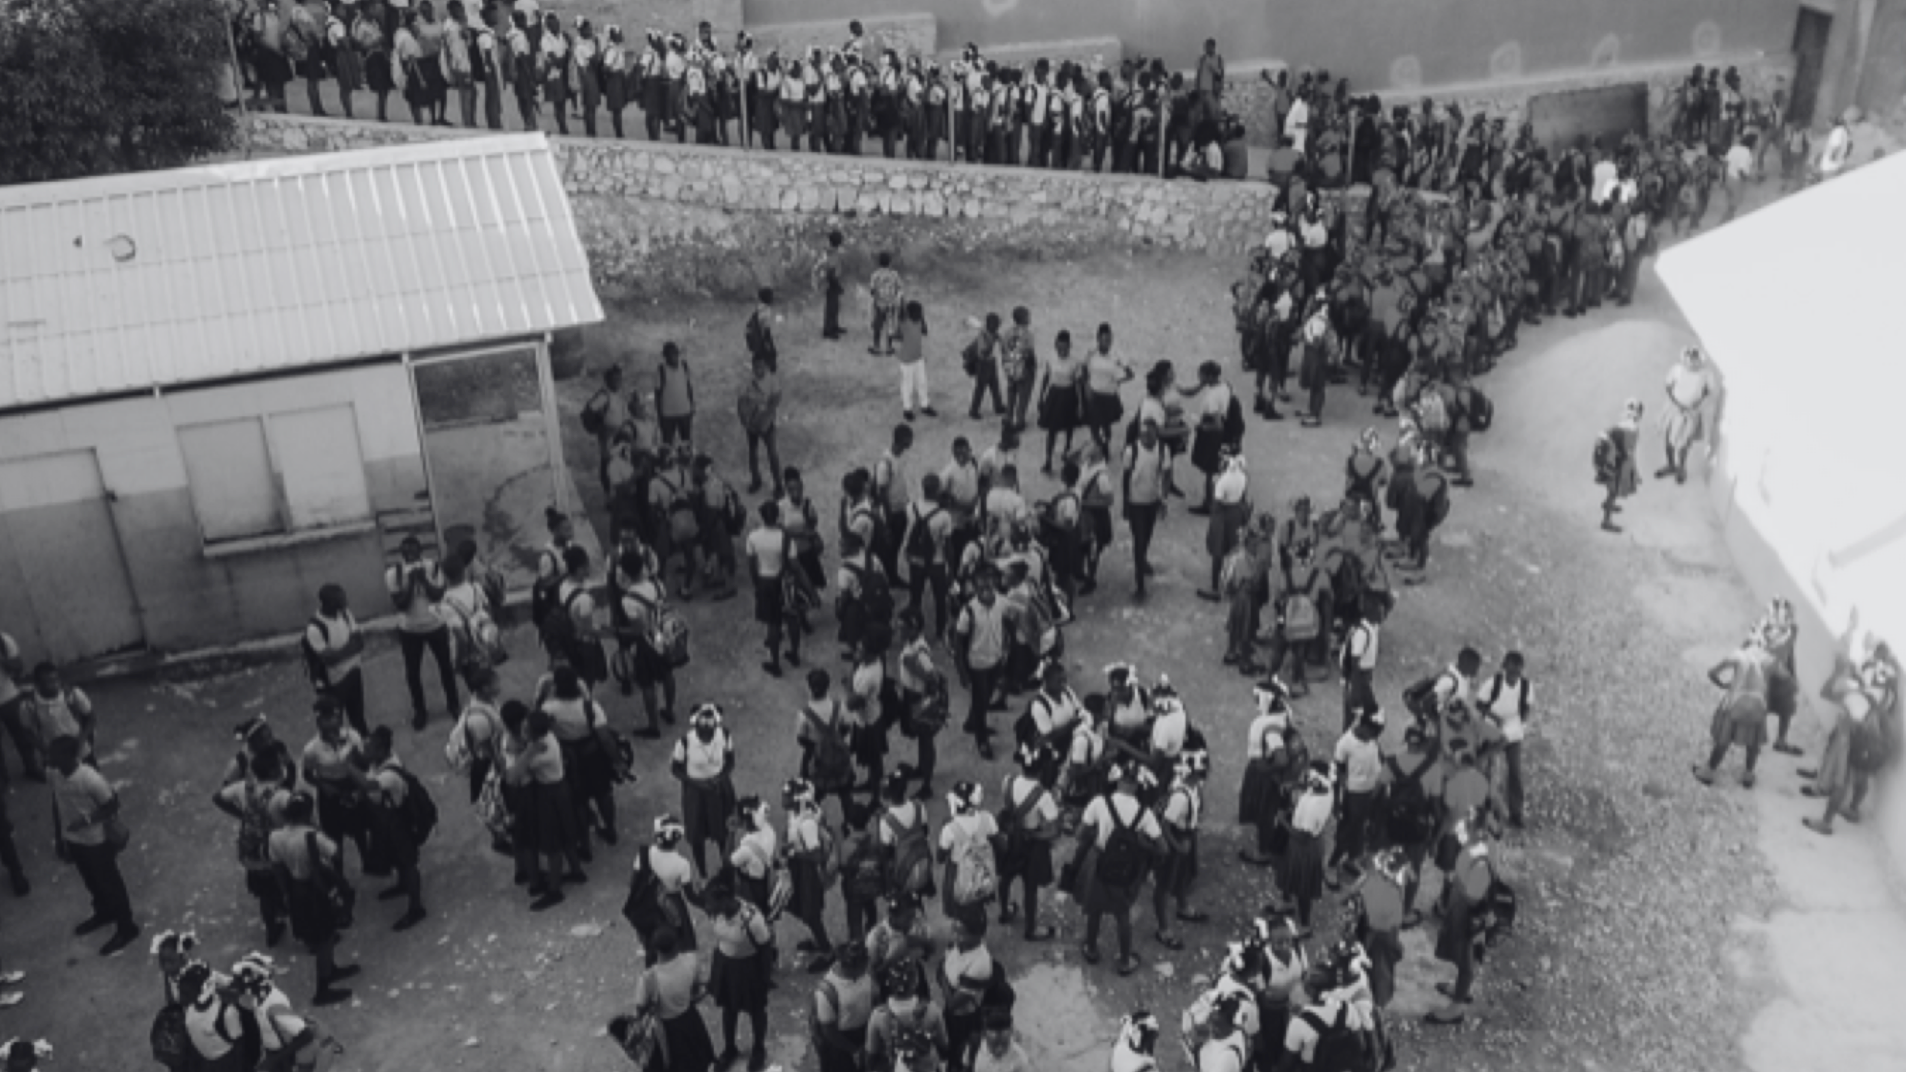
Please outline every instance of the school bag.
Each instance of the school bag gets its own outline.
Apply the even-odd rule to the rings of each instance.
[[[300,639],[300,648],[308,678],[314,689],[321,691],[330,686],[329,669],[317,649],[312,646],[307,632]],[[326,636],[328,644],[330,634],[329,628],[320,616],[313,615],[308,624],[317,628]]]
[[[1492,677],[1487,697],[1482,699],[1480,704],[1486,713],[1500,697],[1505,686],[1505,680],[1500,672]],[[1527,718],[1529,711],[1529,703],[1528,699],[1530,688],[1529,679],[1525,677],[1518,682],[1518,713],[1520,717]]]
[[[149,1039],[153,1060],[173,1072],[186,1072],[197,1065],[197,1052],[190,1038],[183,1006],[175,1003],[168,1003],[155,1016],[150,1030]]]
[[[1890,749],[1884,727],[1880,724],[1884,714],[1877,708],[1853,725],[1849,738],[1848,764],[1855,771],[1872,774],[1884,767],[1889,757]]]
[[[652,643],[653,649],[667,661],[671,668],[678,668],[690,662],[690,627],[678,610],[665,601],[658,603],[634,592],[625,593],[651,611],[657,621],[653,636],[647,639]]]
[[[445,747],[445,760],[451,770],[458,775],[467,775],[474,764],[475,754],[469,735],[469,721],[475,705],[462,711],[447,737]],[[481,712],[490,722],[493,734],[498,723],[496,715],[485,707]]]
[[[272,826],[270,811],[271,791],[269,787],[260,787],[264,791],[258,792],[248,787],[242,812],[237,847],[240,862],[254,862],[268,860],[268,841]]]
[[[834,724],[823,722],[809,707],[803,706],[800,712],[801,718],[811,729],[813,736],[809,777],[819,794],[847,785],[852,779],[852,759],[845,741],[839,730],[840,706],[837,699],[833,705]]]
[[[967,832],[954,856],[953,898],[961,905],[986,904],[997,891],[998,866],[991,840],[977,833]]]
[[[1439,436],[1447,432],[1450,426],[1450,415],[1440,392],[1435,390],[1425,390],[1417,397],[1416,406],[1419,423],[1424,432],[1433,436]]]
[[[406,790],[400,818],[414,845],[420,847],[425,844],[438,825],[439,819],[438,808],[423,783],[407,769],[399,766],[385,768],[395,772],[404,781]]]
[[[894,601],[889,580],[882,569],[871,565],[861,566],[850,563],[843,563],[844,568],[856,576],[860,586],[859,604],[870,622],[885,623],[891,620],[894,610]]]
[[[996,858],[1002,873],[1013,874],[1024,864],[1027,850],[1034,841],[1040,840],[1044,830],[1032,831],[1024,829],[1024,820],[1048,795],[1046,788],[1041,784],[1017,806],[1007,803],[1000,808],[997,815],[997,824],[1003,833],[1004,851]]]
[[[745,529],[748,515],[745,507],[732,487],[724,484],[723,489],[724,493],[722,511],[722,517],[727,534],[732,539],[740,536]]]
[[[657,479],[667,491],[665,510],[671,538],[678,545],[686,545],[694,541],[699,534],[699,525],[692,498],[685,488],[679,488],[668,479],[658,476]]]
[[[909,707],[903,727],[908,736],[916,738],[936,734],[945,727],[950,719],[950,702],[949,691],[943,676],[936,675],[934,679],[927,683],[926,691]]]
[[[879,856],[877,840],[870,834],[863,835],[839,866],[843,894],[850,899],[866,903],[877,901],[887,893],[886,873]]]
[[[501,633],[487,609],[480,604],[467,609],[457,600],[446,597],[438,604],[455,612],[457,620],[452,626],[453,639],[458,651],[457,663],[464,665],[500,666],[508,661],[509,653],[501,638]]]
[[[1316,574],[1314,569],[1307,573],[1303,584],[1294,586],[1295,590],[1286,596],[1284,607],[1284,633],[1287,640],[1298,643],[1313,641],[1321,631],[1321,615],[1312,591],[1315,583]]]
[[[1465,410],[1473,432],[1487,432],[1493,424],[1494,409],[1491,400],[1479,390],[1471,387],[1466,389]]]
[[[916,822],[904,829],[895,821],[891,812],[883,813],[881,821],[893,839],[893,857],[888,877],[888,888],[896,892],[923,892],[931,885],[932,852],[928,840],[927,822],[924,809],[916,804],[914,812]]]
[[[923,514],[916,510],[913,522],[906,539],[905,550],[909,563],[925,566],[931,562],[935,553],[935,544],[931,528],[931,521],[943,511],[937,506]]]
[[[1606,430],[1598,434],[1593,446],[1592,463],[1596,478],[1603,481],[1612,479],[1620,464],[1620,450],[1610,432]]]
[[[1122,817],[1109,796],[1106,800],[1113,827],[1104,847],[1100,852],[1095,874],[1099,882],[1110,886],[1123,887],[1134,885],[1143,879],[1150,861],[1150,851],[1135,826],[1136,817],[1143,812],[1138,811],[1133,822],[1128,822]]]
[[[1426,843],[1434,831],[1436,823],[1429,798],[1421,783],[1424,776],[1434,765],[1434,760],[1426,761],[1408,774],[1404,774],[1396,758],[1392,757],[1384,761],[1392,780],[1388,793],[1386,827],[1390,841],[1400,845],[1418,845]]]
[[[637,851],[631,876],[629,889],[621,909],[622,916],[639,935],[653,934],[661,925],[674,925],[679,924],[664,897],[659,877],[648,863],[648,849],[642,848]]]
[[[1337,1072],[1360,1072],[1377,1067],[1377,1045],[1371,1033],[1360,1031],[1348,1025],[1348,1008],[1339,1006],[1333,1019],[1327,1020],[1319,1010],[1313,1007],[1298,1014],[1317,1035],[1311,1061],[1313,1068],[1333,1070]]]
[[[747,322],[745,330],[745,343],[753,360],[765,360],[772,369],[776,364],[777,350],[771,333],[758,310]]]
[[[597,391],[585,404],[580,415],[581,424],[585,431],[592,435],[600,435],[605,429],[607,405],[610,399],[610,392],[606,387]]]

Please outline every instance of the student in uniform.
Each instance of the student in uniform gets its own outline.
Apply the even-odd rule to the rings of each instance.
[[[1692,768],[1693,776],[1704,785],[1713,785],[1715,772],[1734,745],[1740,745],[1745,753],[1745,767],[1740,779],[1743,787],[1751,788],[1755,783],[1755,768],[1765,736],[1767,681],[1774,662],[1765,650],[1762,628],[1758,623],[1741,647],[1707,672],[1710,682],[1726,691],[1711,721],[1710,734],[1714,746],[1704,766],[1696,763]]]
[[[790,562],[790,536],[781,526],[781,509],[774,501],[765,501],[757,508],[763,524],[748,534],[743,544],[754,588],[755,619],[766,627],[767,661],[761,664],[762,669],[777,679],[781,673],[780,659],[784,627],[789,613],[785,601],[784,571],[801,568],[798,563]],[[801,629],[797,621],[787,632],[789,662],[798,666]]]
[[[974,598],[960,611],[954,627],[953,651],[961,682],[969,691],[970,703],[963,729],[975,737],[978,752],[982,759],[990,760],[994,757],[991,742],[993,732],[988,724],[988,712],[996,707],[1003,710],[1003,698],[996,704],[993,697],[999,693],[1014,630],[1012,604],[998,595],[998,575],[989,568],[982,568],[976,576]]]
[[[21,722],[33,732],[39,753],[49,755],[54,742],[69,737],[76,743],[78,759],[85,765],[97,769],[96,750],[97,719],[92,702],[83,690],[63,685],[58,667],[51,662],[43,661],[33,667],[33,687],[26,695],[21,708]]]
[[[1399,934],[1407,922],[1406,897],[1414,885],[1415,873],[1402,849],[1393,847],[1378,853],[1371,869],[1356,887],[1354,903],[1359,907],[1353,924],[1357,938],[1371,962],[1368,975],[1374,1005],[1380,1009],[1387,1006],[1395,993],[1396,968],[1405,955]]]
[[[937,842],[940,858],[945,866],[941,891],[943,912],[950,918],[962,922],[983,921],[990,896],[982,899],[962,900],[957,880],[961,872],[963,857],[969,852],[992,851],[996,863],[997,857],[994,847],[1002,839],[995,816],[981,807],[983,789],[976,782],[956,782],[946,797],[949,810],[948,821],[941,827]],[[983,842],[985,849],[975,848]]]
[[[259,1057],[256,1035],[246,1030],[251,1027],[247,1011],[228,988],[229,980],[212,972],[207,964],[194,960],[180,972],[178,979],[190,1052],[196,1072],[250,1072]]]
[[[1464,1019],[1463,1006],[1471,1004],[1475,973],[1477,936],[1471,922],[1487,896],[1494,877],[1494,867],[1483,832],[1466,820],[1458,823],[1453,831],[1459,849],[1454,865],[1449,874],[1442,924],[1438,932],[1434,951],[1436,958],[1456,966],[1457,976],[1454,982],[1439,982],[1434,989],[1449,1000],[1449,1005],[1432,1011],[1425,1017],[1428,1023],[1440,1025],[1459,1024]]]
[[[1081,952],[1087,963],[1096,964],[1100,959],[1097,942],[1101,920],[1111,914],[1117,930],[1120,954],[1117,966],[1120,976],[1135,973],[1140,962],[1132,951],[1130,915],[1157,846],[1162,839],[1157,817],[1140,803],[1137,795],[1153,779],[1150,771],[1133,761],[1115,763],[1110,774],[1113,791],[1094,799],[1083,815],[1078,842],[1089,850],[1070,887],[1081,894],[1087,925]],[[1127,828],[1136,833],[1141,847],[1122,848],[1108,865],[1107,849],[1116,831]]]
[[[706,1072],[715,1066],[715,1049],[697,1005],[701,987],[699,975],[700,959],[693,948],[692,935],[684,949],[684,931],[664,924],[643,941],[652,959],[636,983],[636,1011],[652,1013],[661,1024],[662,1052],[667,1054],[667,1067],[674,1072]],[[621,1038],[612,1022],[611,1034]]]
[[[74,929],[74,935],[86,935],[111,924],[116,929],[100,953],[106,957],[126,947],[140,933],[117,858],[121,849],[110,842],[108,826],[121,818],[121,802],[111,785],[91,766],[80,763],[80,738],[70,735],[53,738],[47,748],[54,805],[52,809],[57,856],[75,864],[91,904],[91,915]]]
[[[1503,743],[1501,751],[1505,761],[1505,787],[1504,798],[1510,827],[1523,828],[1524,788],[1522,766],[1522,745],[1526,735],[1526,725],[1532,714],[1532,687],[1524,672],[1524,659],[1520,652],[1510,651],[1504,656],[1500,671],[1480,690],[1477,699],[1482,713],[1499,727]]]
[[[772,931],[760,907],[740,897],[729,880],[718,878],[704,891],[715,941],[707,990],[721,1012],[722,1051],[716,1058],[716,1067],[727,1069],[740,1059],[736,1031],[744,1014],[749,1020],[752,1042],[748,1063],[749,1072],[762,1072],[766,1067],[766,1037],[769,982],[767,964],[761,953],[773,943]]]
[[[361,865],[368,866],[366,851],[370,828],[369,783],[362,773],[364,740],[356,731],[345,726],[343,708],[335,697],[324,695],[314,705],[316,734],[303,748],[300,765],[305,782],[315,790],[318,822],[325,835],[341,844],[348,839],[357,845]],[[342,875],[342,855],[337,858]]]
[[[1184,943],[1174,934],[1168,909],[1176,902],[1176,921],[1192,923],[1204,922],[1209,916],[1191,905],[1192,890],[1199,873],[1198,833],[1203,807],[1202,789],[1209,765],[1208,754],[1201,748],[1181,751],[1173,768],[1173,780],[1157,813],[1164,851],[1160,855],[1154,879],[1153,908],[1158,928],[1155,937],[1168,949],[1181,950]]]
[[[1122,490],[1123,512],[1132,534],[1135,587],[1135,598],[1142,600],[1146,595],[1145,579],[1155,572],[1149,561],[1149,548],[1156,525],[1166,510],[1165,497],[1166,473],[1170,463],[1169,451],[1159,439],[1159,427],[1155,421],[1146,420],[1141,425],[1137,439],[1126,447],[1124,453]]]
[[[446,587],[438,564],[424,555],[421,544],[415,537],[406,537],[401,543],[399,560],[385,572],[385,586],[400,617],[398,634],[412,710],[412,729],[422,730],[428,718],[421,675],[422,662],[426,649],[436,662],[444,694],[446,714],[453,719],[459,707],[448,626],[435,609]]]
[[[335,957],[341,921],[329,890],[344,882],[340,844],[313,828],[313,800],[309,794],[293,793],[283,806],[284,825],[269,836],[268,852],[283,888],[292,933],[315,958],[317,986],[312,1005],[324,1008],[350,999],[351,991],[334,985],[359,973],[359,965],[338,966]]]
[[[1302,927],[1301,937],[1309,936],[1312,905],[1323,896],[1325,868],[1323,845],[1323,832],[1330,819],[1333,807],[1334,787],[1330,765],[1321,760],[1313,762],[1305,777],[1303,790],[1290,819],[1290,841],[1279,883],[1282,894],[1295,902],[1297,918]]]
[[[669,814],[654,819],[652,841],[638,848],[632,870],[637,875],[647,874],[654,878],[655,914],[642,913],[630,919],[645,950],[647,964],[651,967],[663,961],[656,939],[664,929],[670,932],[676,948],[692,952],[697,946],[689,904],[702,905],[702,899],[693,886],[695,870],[678,849],[686,834],[682,823]],[[645,931],[637,923],[638,919],[650,928]]]
[[[1244,1072],[1249,1058],[1248,1040],[1238,1026],[1238,1020],[1243,1013],[1245,996],[1229,991],[1215,999],[1208,1023],[1209,1036],[1197,1053],[1197,1072]]]
[[[390,727],[380,726],[373,731],[366,743],[365,756],[369,770],[369,777],[375,788],[372,826],[373,842],[381,859],[395,870],[398,884],[378,894],[379,901],[407,897],[407,910],[392,928],[397,932],[407,931],[426,918],[419,865],[420,846],[410,825],[407,810],[408,796],[413,790],[400,761],[394,754]]]
[[[867,1072],[923,1072],[933,1066],[919,1064],[929,1055],[950,1050],[950,1040],[941,1004],[932,998],[923,963],[909,958],[890,964],[880,979],[883,1001],[870,1015],[863,1067]]]
[[[1055,336],[1053,356],[1035,370],[1035,396],[1039,401],[1039,425],[1047,431],[1045,459],[1041,472],[1048,476],[1053,475],[1053,449],[1060,433],[1064,434],[1064,454],[1071,455],[1073,432],[1085,421],[1083,390],[1087,367],[1086,360],[1072,356],[1070,332],[1062,330]]]
[[[1286,746],[1286,736],[1292,727],[1292,712],[1288,700],[1288,692],[1280,681],[1273,677],[1254,688],[1253,695],[1257,713],[1248,730],[1245,751],[1247,762],[1239,794],[1239,823],[1253,825],[1256,831],[1254,847],[1239,852],[1239,859],[1254,866],[1265,867],[1274,862],[1277,841],[1275,834],[1285,802],[1285,790],[1291,779],[1294,752]]]
[[[1162,1028],[1156,1016],[1141,1008],[1121,1019],[1119,1034],[1110,1056],[1110,1072],[1155,1072],[1159,1068],[1154,1048],[1162,1035]]]
[[[552,668],[546,689],[540,687],[536,709],[550,716],[551,733],[559,748],[568,792],[580,819],[594,818],[591,825],[606,844],[614,846],[618,839],[614,785],[617,774],[617,748],[605,715],[577,669],[559,660]],[[592,862],[593,856],[585,828],[576,843],[577,856],[584,863]]]
[[[341,585],[327,583],[319,589],[317,610],[306,629],[304,643],[308,651],[307,661],[314,689],[319,694],[334,697],[339,703],[352,728],[361,735],[367,732],[361,656],[364,644],[356,622],[349,610],[347,594]]]
[[[838,956],[816,987],[812,998],[811,1035],[821,1072],[858,1072],[874,1004],[874,980],[868,975],[869,955],[865,945],[852,943],[840,947]]]
[[[692,444],[693,421],[696,409],[691,375],[678,344],[670,340],[663,345],[663,361],[658,365],[655,393],[656,405],[661,421],[663,444],[669,446]]]
[[[1385,720],[1379,708],[1362,714],[1356,724],[1339,738],[1332,753],[1338,780],[1342,788],[1333,850],[1326,866],[1326,882],[1334,889],[1342,882],[1340,868],[1347,868],[1352,881],[1361,875],[1359,863],[1374,821],[1384,767],[1380,742]]]
[[[32,780],[45,781],[44,757],[40,749],[37,737],[25,715],[24,711],[31,685],[20,647],[11,635],[0,633],[0,723],[11,738],[20,755],[23,775]],[[9,785],[3,755],[0,755],[0,791]]]
[[[698,872],[707,874],[703,846],[712,842],[721,853],[737,802],[732,781],[736,752],[731,734],[724,728],[722,711],[714,703],[703,703],[689,717],[690,733],[676,743],[671,760],[671,771],[681,784],[684,831]]]
[[[239,862],[245,873],[245,889],[258,903],[261,917],[265,925],[267,946],[274,946],[282,935],[285,925],[285,909],[282,892],[272,868],[268,850],[269,834],[281,822],[284,803],[289,799],[289,787],[283,784],[283,761],[277,752],[270,751],[249,762],[240,778],[223,786],[213,797],[213,804],[222,812],[240,821],[237,848]]]
[[[1054,882],[1052,847],[1061,830],[1056,791],[1061,755],[1044,743],[1022,742],[1015,753],[1021,772],[1005,776],[1001,789],[1003,804],[1000,814],[1004,849],[999,858],[998,897],[1001,923],[1012,923],[1020,909],[1011,902],[1011,888],[1015,878],[1021,883],[1024,920],[1023,938],[1030,943],[1048,941],[1057,934],[1053,927],[1039,925],[1038,892]]]
[[[812,954],[805,967],[812,975],[825,972],[833,960],[834,946],[828,935],[825,920],[828,885],[825,876],[827,855],[833,851],[833,838],[812,783],[796,778],[785,783],[782,793],[787,818],[782,858],[789,872],[793,892],[788,906],[792,915],[808,928],[810,937],[796,944],[797,951]]]

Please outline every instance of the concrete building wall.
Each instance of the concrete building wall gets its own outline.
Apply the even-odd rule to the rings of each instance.
[[[1280,59],[1292,65],[1324,68],[1363,89],[1430,87],[1619,64],[1712,56],[1731,51],[1784,51],[1789,47],[1798,0],[1359,0],[908,0],[904,9],[936,16],[941,50],[971,41],[986,46],[1106,36],[1119,37],[1126,52],[1160,56],[1175,67],[1191,63],[1206,38],[1216,39],[1229,62]],[[866,0],[742,0],[742,15],[749,26],[801,22],[846,22],[874,11]]]
[[[202,389],[106,401],[0,419],[0,466],[32,467],[36,459],[87,451],[96,458],[122,562],[73,560],[68,567],[75,578],[122,569],[136,603],[143,642],[154,649],[180,650],[291,631],[308,616],[319,584],[341,582],[362,616],[382,615],[387,604],[380,582],[388,530],[429,511],[408,373],[400,364],[390,363]],[[332,407],[351,408],[370,507],[364,522],[325,532],[294,532],[249,542],[247,548],[206,544],[179,440],[180,427]],[[44,594],[17,582],[44,557],[18,540],[23,525],[34,529],[96,524],[98,503],[69,502],[27,513],[0,487],[0,622],[30,651],[63,659],[95,655],[59,629]]]

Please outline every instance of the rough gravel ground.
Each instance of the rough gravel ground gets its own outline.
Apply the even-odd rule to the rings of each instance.
[[[1702,790],[1686,767],[1704,752],[1712,692],[1699,673],[1748,620],[1753,607],[1692,504],[1703,488],[1648,485],[1625,514],[1635,538],[1597,533],[1587,446],[1626,395],[1652,397],[1683,333],[1651,276],[1641,306],[1525,330],[1523,346],[1486,383],[1501,416],[1474,450],[1479,486],[1461,494],[1433,552],[1430,584],[1408,591],[1385,636],[1379,691],[1385,700],[1471,643],[1492,660],[1510,646],[1527,653],[1540,700],[1529,760],[1531,826],[1497,851],[1524,904],[1520,933],[1488,958],[1467,1027],[1427,1029],[1419,1021],[1449,969],[1428,957],[1428,932],[1411,934],[1396,1011],[1402,1067],[1425,1070],[1559,1068],[1708,1070],[1742,1065],[1737,1039],[1776,987],[1749,926],[1776,907],[1775,885],[1755,847],[1754,802],[1736,786]],[[622,1065],[597,1032],[628,1001],[639,959],[618,913],[631,842],[598,853],[590,884],[548,915],[528,915],[501,859],[489,856],[438,757],[446,724],[438,719],[420,736],[399,730],[402,755],[431,780],[446,823],[424,857],[431,921],[404,936],[385,931],[398,910],[369,900],[342,954],[365,964],[356,1002],[325,1019],[349,1050],[326,1069],[613,1069]],[[1171,1024],[1265,893],[1261,875],[1231,861],[1246,836],[1231,823],[1251,700],[1244,680],[1219,664],[1221,622],[1191,594],[1204,577],[1203,525],[1176,511],[1161,529],[1158,594],[1141,608],[1129,603],[1129,547],[1121,541],[1068,640],[1075,681],[1092,688],[1115,657],[1170,674],[1217,747],[1204,835],[1206,925],[1186,930],[1189,949],[1174,955],[1152,941],[1148,908],[1136,927],[1145,968],[1130,980],[1080,965],[1076,908],[1056,909],[1064,940],[1035,950],[996,933],[993,946],[1020,979],[1022,1033],[1042,1068],[1098,1072],[1116,1016],[1144,1002]],[[303,682],[288,662],[96,683],[107,772],[121,784],[136,837],[127,869],[147,932],[190,921],[223,963],[262,940],[231,860],[231,824],[206,804],[241,713],[266,709],[297,748],[307,736]],[[1034,307],[1043,349],[1062,325],[1083,341],[1100,319],[1117,325],[1121,351],[1139,361],[1236,360],[1224,295],[1232,266],[1160,254],[1010,263],[921,249],[902,252],[928,310],[938,421],[921,421],[915,474],[941,463],[956,432],[987,443],[994,427],[965,421],[956,356],[965,317],[1021,303]],[[36,886],[29,900],[7,903],[5,966],[28,970],[28,1003],[4,1013],[6,1032],[53,1040],[67,1068],[137,1067],[159,988],[141,946],[106,964],[63,930],[81,915],[76,877],[50,860],[44,788],[16,784],[8,803]],[[779,333],[788,388],[783,458],[809,469],[826,515],[845,463],[872,464],[898,411],[890,361],[867,356],[861,293],[847,303],[848,341],[819,344],[817,301],[789,295]],[[683,679],[683,705],[717,698],[739,728],[743,790],[775,786],[792,768],[790,710],[798,685],[765,679],[745,599],[720,607],[691,603],[697,658]],[[711,304],[621,309],[590,340],[592,370],[612,353],[647,370],[667,337],[686,344],[703,407],[697,438],[745,486],[732,410],[744,307]],[[1253,422],[1248,440],[1255,500],[1279,509],[1296,491],[1335,497],[1343,455],[1370,411],[1349,389],[1334,389],[1322,430]],[[788,972],[774,997],[771,1056],[786,1067],[808,1067],[800,976]],[[642,746],[643,785],[623,795],[624,830],[638,830],[675,800],[659,748]],[[404,705],[396,650],[380,641],[368,661],[374,718],[398,722]],[[578,380],[562,385],[570,459],[590,497],[594,456],[572,419],[591,387]],[[1328,748],[1339,716],[1337,690],[1326,684],[1299,706],[1313,749]],[[980,777],[993,794],[1002,771],[952,742],[941,779]],[[528,633],[516,632],[506,683],[521,695],[535,675]],[[308,995],[310,965],[284,946],[294,1001]],[[1052,492],[1033,460],[1024,465],[1034,498]],[[612,696],[611,717],[627,725],[638,705]]]

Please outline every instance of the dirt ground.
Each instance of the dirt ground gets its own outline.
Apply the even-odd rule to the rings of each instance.
[[[1761,789],[1700,788],[1686,766],[1704,753],[1712,694],[1700,674],[1755,611],[1714,536],[1698,464],[1687,487],[1650,482],[1626,510],[1623,537],[1599,533],[1588,446],[1629,395],[1651,399],[1687,331],[1651,274],[1635,307],[1524,330],[1523,345],[1482,386],[1497,401],[1498,423],[1473,449],[1478,486],[1460,493],[1433,550],[1429,584],[1406,592],[1385,633],[1379,693],[1390,704],[1404,685],[1473,644],[1491,663],[1510,647],[1526,653],[1539,698],[1529,753],[1530,825],[1496,850],[1524,905],[1519,934],[1488,957],[1467,1026],[1430,1029],[1419,1020],[1452,970],[1429,957],[1429,933],[1410,932],[1393,1019],[1404,1069],[1542,1068],[1599,1069],[1884,1068],[1864,1061],[1818,1066],[1771,1042],[1818,1024],[1819,997],[1786,989],[1781,957],[1805,956],[1806,931],[1787,926],[1791,873],[1815,874],[1758,833],[1771,807],[1798,809],[1791,761],[1770,755]],[[589,883],[553,912],[531,916],[504,860],[491,855],[441,758],[446,720],[410,734],[396,647],[380,639],[366,658],[372,721],[398,724],[401,755],[430,782],[445,821],[424,855],[428,923],[399,936],[387,930],[402,909],[367,899],[340,957],[364,965],[353,1002],[323,1018],[347,1050],[327,1070],[604,1070],[627,1066],[601,1034],[608,1017],[629,1007],[641,959],[619,913],[632,842],[598,853]],[[1160,575],[1151,601],[1134,606],[1124,531],[1067,641],[1074,683],[1097,689],[1106,663],[1130,659],[1148,678],[1168,672],[1215,748],[1202,845],[1209,924],[1186,928],[1187,949],[1174,954],[1155,942],[1148,908],[1136,922],[1144,968],[1129,980],[1081,963],[1077,906],[1056,907],[1061,941],[1035,948],[996,930],[991,943],[1019,983],[1021,1036],[1043,1070],[1098,1072],[1119,1014],[1145,1004],[1168,1022],[1165,1067],[1179,1068],[1175,1020],[1266,893],[1264,874],[1233,862],[1250,833],[1235,824],[1240,740],[1252,714],[1247,681],[1220,664],[1222,618],[1192,594],[1207,572],[1202,521],[1174,509],[1152,553]],[[208,805],[237,720],[262,709],[296,750],[309,737],[308,688],[288,661],[203,667],[189,675],[94,683],[104,768],[121,790],[136,838],[123,863],[146,931],[192,926],[219,966],[260,945],[263,935],[233,859],[234,825]],[[1029,305],[1044,349],[1060,327],[1082,342],[1106,319],[1134,363],[1236,361],[1225,292],[1236,266],[1183,256],[1108,254],[1095,260],[952,262],[907,249],[901,263],[928,312],[930,373],[940,417],[917,422],[914,473],[942,465],[957,434],[987,446],[998,425],[968,421],[957,357],[969,317]],[[7,802],[35,889],[0,924],[5,967],[27,970],[25,1004],[0,1013],[0,1033],[50,1039],[69,1070],[140,1067],[160,985],[143,943],[107,962],[66,932],[84,913],[77,876],[51,859],[45,788],[17,781]],[[892,360],[867,355],[864,287],[846,302],[847,341],[820,341],[818,300],[792,294],[782,303],[783,461],[808,471],[824,517],[832,516],[840,472],[876,460],[899,413]],[[742,373],[741,305],[623,307],[589,337],[589,377],[561,384],[567,457],[600,525],[593,448],[575,418],[601,367],[613,358],[650,377],[664,339],[682,343],[695,376],[698,441],[739,489],[748,478],[732,406]],[[696,657],[681,679],[682,706],[717,700],[739,733],[741,787],[766,794],[793,770],[797,679],[767,679],[746,601],[687,604]],[[1247,439],[1254,500],[1282,514],[1294,493],[1336,498],[1344,454],[1371,417],[1367,399],[1333,388],[1322,429],[1252,421]],[[620,795],[624,831],[638,831],[677,802],[661,745],[638,743],[642,783]],[[803,978],[786,972],[772,1002],[770,1057],[785,1068],[808,1068]],[[1313,751],[1334,743],[1339,692],[1326,684],[1297,706]],[[1003,770],[954,739],[943,749],[941,782],[974,777],[994,791]],[[512,632],[505,693],[526,695],[538,668],[528,631]],[[286,944],[277,949],[295,1003],[310,995],[309,959]],[[1030,499],[1055,490],[1037,471],[1040,440],[1020,449]],[[1864,908],[1899,922],[1893,895],[1877,880]],[[1868,1025],[1869,1054],[1895,1053],[1884,1017]],[[1830,849],[1866,860],[1873,847],[1850,829]],[[640,718],[636,701],[609,696],[610,716],[625,726]],[[1322,909],[1318,940],[1335,936],[1335,905]],[[1810,722],[1797,739],[1817,751],[1824,733]],[[1660,441],[1652,426],[1643,440],[1650,471]],[[1755,1024],[1770,1006],[1794,1015]]]

